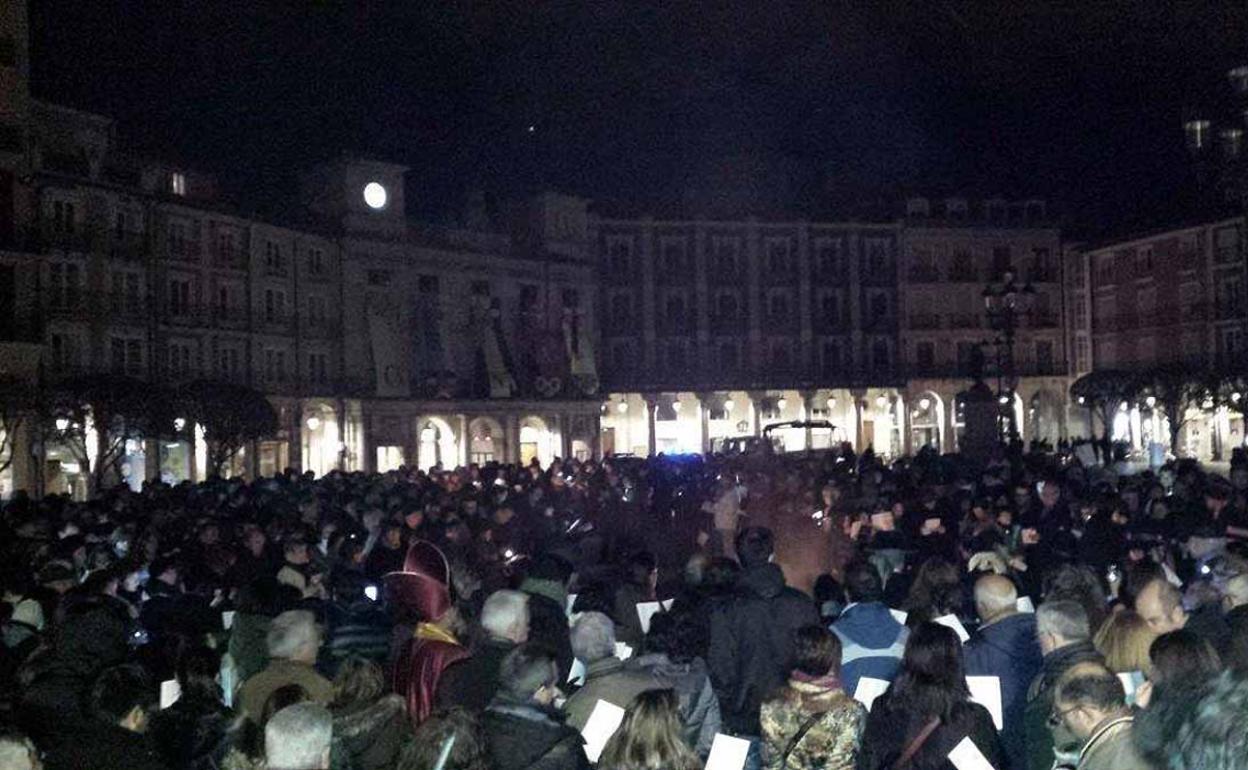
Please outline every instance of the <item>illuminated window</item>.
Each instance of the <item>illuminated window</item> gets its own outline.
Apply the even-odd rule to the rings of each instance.
[[[180,172],[172,172],[169,179],[170,185],[170,191],[174,196],[186,196],[186,179],[184,174]]]

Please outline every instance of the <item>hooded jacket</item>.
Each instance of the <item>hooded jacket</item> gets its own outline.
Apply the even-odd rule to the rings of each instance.
[[[353,770],[380,770],[393,767],[403,743],[405,736],[409,734],[403,698],[392,693],[368,704],[342,709],[336,709],[333,713],[333,740],[337,752],[348,759]]]
[[[786,586],[783,571],[775,564],[764,564],[746,569],[738,579],[735,593],[713,608],[711,616],[711,639],[708,662],[712,683],[718,697],[725,731],[752,736],[760,735],[759,711],[762,701],[786,682],[792,663],[794,634],[800,627],[820,622],[813,600],[800,591]]]
[[[962,648],[967,676],[994,676],[1000,678],[1004,724],[1000,739],[1013,767],[1023,767],[1025,763],[1024,717],[1029,686],[1041,670],[1042,653],[1037,640],[1035,614],[1018,612],[981,628]]]
[[[841,677],[845,692],[851,695],[856,692],[859,679],[865,676],[891,682],[898,670],[909,632],[907,628],[896,620],[882,602],[866,602],[850,605],[830,628],[842,642],[842,662]]]
[[[557,716],[528,703],[518,705],[496,702],[485,711],[482,721],[491,766],[498,770],[586,770],[590,767],[583,748],[584,741],[576,730],[564,724]]]

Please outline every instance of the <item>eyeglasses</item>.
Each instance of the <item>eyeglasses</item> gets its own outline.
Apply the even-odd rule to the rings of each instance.
[[[1061,725],[1065,716],[1066,715],[1081,708],[1081,706],[1075,706],[1060,711],[1056,709],[1052,710],[1048,718],[1047,723],[1050,728],[1054,728]]]

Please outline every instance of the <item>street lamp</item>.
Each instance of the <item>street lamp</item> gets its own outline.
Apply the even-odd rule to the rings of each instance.
[[[1009,397],[1017,388],[1018,380],[1015,370],[1015,360],[1014,349],[1016,333],[1024,316],[1031,312],[1036,292],[1030,281],[1020,286],[1016,283],[1014,273],[1007,270],[1002,276],[1001,284],[989,284],[982,292],[989,328],[1000,334],[994,341],[998,356],[998,395],[1007,404],[1011,401]],[[1008,429],[1008,439],[1013,440],[1019,436],[1014,409],[1010,408],[1006,413],[1006,425]]]

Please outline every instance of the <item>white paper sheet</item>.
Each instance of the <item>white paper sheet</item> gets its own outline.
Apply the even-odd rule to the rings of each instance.
[[[933,619],[936,623],[947,626],[955,631],[960,641],[964,644],[971,637],[959,620],[955,615],[950,614]]]
[[[1034,605],[1030,597],[1025,596],[1017,598],[1016,607],[1017,611],[1023,613],[1034,613],[1035,609]]]
[[[853,698],[864,705],[868,711],[872,708],[874,701],[888,689],[890,683],[888,681],[869,677],[861,677],[858,682]]]
[[[959,770],[995,770],[991,764],[968,736],[961,740],[948,755],[949,761]]]
[[[743,770],[748,755],[750,742],[744,739],[717,733],[714,737],[712,745],[705,768],[705,770]]]
[[[971,700],[987,709],[992,716],[995,725],[998,731],[1003,730],[1003,704],[1000,680],[997,676],[967,676],[966,680],[971,696]]]
[[[222,614],[222,624],[224,630],[231,630],[235,616],[235,611],[224,611]]]
[[[570,615],[572,614],[574,605],[577,598],[579,594],[568,594],[566,603],[565,614]]]
[[[586,666],[580,659],[574,659],[569,672],[568,682],[574,684],[583,684],[586,674]]]
[[[897,609],[891,609],[890,607],[889,611],[893,618],[899,623],[904,625],[908,617],[908,613]]]
[[[641,627],[644,633],[648,633],[652,617],[662,609],[662,603],[657,602],[649,602],[639,603],[636,605]]]
[[[671,611],[672,607],[674,603],[674,598],[662,601],[660,603],[664,611]]]
[[[1129,672],[1118,673],[1117,676],[1123,684],[1127,705],[1134,705],[1136,692],[1140,686],[1144,683],[1145,679],[1143,672],[1139,671]]]
[[[607,742],[619,727],[625,715],[625,709],[600,699],[596,704],[581,732],[585,740],[585,752],[591,764],[597,762]]]
[[[615,657],[621,661],[625,661],[632,657],[634,653],[634,651],[632,647],[626,643],[617,641],[615,644]]]
[[[181,695],[180,683],[176,679],[162,681],[160,688],[160,709],[166,709],[176,703]]]

